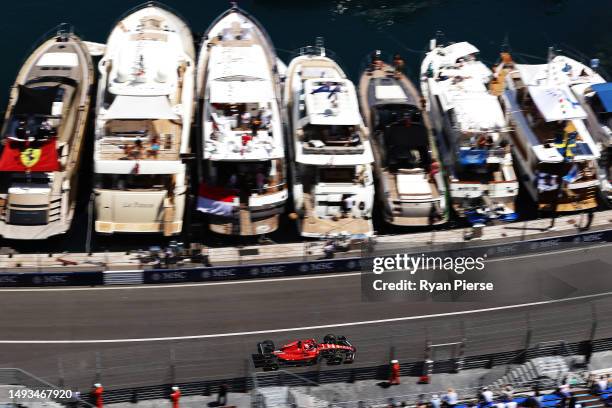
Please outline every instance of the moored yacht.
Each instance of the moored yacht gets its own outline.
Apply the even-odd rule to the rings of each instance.
[[[92,61],[87,48],[76,35],[62,28],[55,35],[41,43],[24,63],[11,90],[9,103],[1,133],[2,142],[0,164],[0,236],[11,239],[43,239],[66,232],[70,227],[76,205],[78,176],[85,136],[85,131],[90,105],[90,90],[94,79]]]
[[[574,59],[563,55],[559,55],[552,58],[551,63],[557,65],[560,73],[560,79],[565,80],[587,114],[586,125],[594,141],[600,150],[599,171],[600,187],[604,197],[608,201],[608,205],[612,203],[612,83],[608,82],[593,68],[589,67]],[[598,61],[593,59],[594,66],[598,65]]]
[[[432,128],[428,116],[423,114],[421,96],[410,80],[402,73],[396,70],[381,60],[377,60],[361,75],[359,87],[360,105],[367,124],[372,134],[370,139],[372,144],[375,161],[374,167],[377,180],[377,192],[385,221],[393,225],[402,226],[430,226],[448,222],[448,213],[446,203],[446,184],[440,166]]]
[[[98,89],[95,133],[96,137],[94,155],[96,220],[94,229],[100,233],[159,233],[174,235],[181,232],[186,195],[186,167],[181,160],[181,155],[189,153],[189,139],[194,101],[195,53],[191,31],[182,19],[158,3],[150,2],[134,10],[120,20],[109,36],[105,53],[99,64],[100,75]]]
[[[279,63],[272,43],[262,26],[244,11],[234,6],[218,18],[208,30],[202,43],[198,68],[199,103],[202,114],[203,161],[202,166],[203,178],[199,187],[198,210],[206,214],[210,229],[218,234],[249,236],[271,233],[278,228],[280,216],[284,211],[288,194],[282,120],[280,113],[280,96]]]
[[[446,45],[436,44],[432,40],[432,47],[421,64],[421,87],[436,133],[441,156],[450,181],[450,195],[456,212],[473,223],[495,219],[510,221],[516,219],[515,202],[518,192],[518,183],[513,166],[513,160],[510,145],[510,131],[498,99],[488,91],[487,85],[492,78],[492,71],[477,58],[479,50],[467,41]]]
[[[506,111],[515,129],[514,135],[515,157],[526,187],[541,211],[569,212],[597,208],[597,196],[600,185],[597,162],[600,157],[600,151],[586,126],[587,114],[570,88],[571,76],[580,77],[583,67],[571,67],[566,59],[551,60],[546,64],[515,64],[509,55],[505,55],[498,69],[505,87],[501,96]]]
[[[293,173],[293,190],[295,209],[298,215],[301,234],[308,237],[371,235],[373,231],[372,216],[374,197],[374,185],[372,165],[374,159],[367,129],[360,114],[355,87],[336,62],[327,56],[324,47],[310,47],[302,50],[301,54],[292,60],[287,70],[284,99],[289,118]]]

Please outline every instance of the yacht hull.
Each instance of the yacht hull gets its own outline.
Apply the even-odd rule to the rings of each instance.
[[[85,134],[90,107],[91,89],[94,78],[92,60],[87,48],[75,34],[59,31],[57,35],[45,41],[29,56],[19,73],[11,92],[2,132],[2,137],[11,139],[11,146],[22,151],[21,164],[32,166],[22,171],[4,172],[4,181],[0,187],[0,236],[8,239],[27,240],[40,240],[67,232],[71,226],[77,199],[77,191],[82,152],[85,142]],[[35,148],[41,144],[33,140],[27,147],[21,142],[16,142],[19,120],[27,120],[30,135],[37,131],[30,126],[32,122],[43,120],[55,129],[56,134],[49,143],[55,144],[49,148],[59,151],[57,168],[51,172],[37,170],[37,165],[44,161],[45,147]],[[31,117],[20,104],[21,88],[36,89],[58,89],[50,110],[41,120],[40,112]],[[23,154],[29,147],[34,147],[34,162],[25,163]],[[3,155],[8,153],[9,146],[5,145]]]

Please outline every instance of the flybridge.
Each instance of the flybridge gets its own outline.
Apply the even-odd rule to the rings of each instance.
[[[304,88],[305,92],[306,107],[308,114],[308,123],[315,125],[359,125],[362,121],[357,103],[356,95],[354,86],[349,80],[327,80],[323,78],[321,79],[312,79],[306,80]]]

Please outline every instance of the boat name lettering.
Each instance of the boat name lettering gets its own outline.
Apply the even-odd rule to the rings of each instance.
[[[154,205],[151,203],[142,203],[134,201],[135,202],[126,202],[122,203],[123,208],[153,208]]]

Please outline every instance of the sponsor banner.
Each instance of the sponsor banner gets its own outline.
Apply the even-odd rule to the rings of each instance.
[[[59,286],[88,286],[103,285],[103,272],[99,271],[92,271],[90,272],[69,272],[61,273],[57,272],[49,273],[0,273],[0,287],[36,287]]]
[[[216,281],[288,276],[356,271],[361,270],[360,258],[345,258],[318,261],[264,264],[246,265],[222,267],[216,267],[189,269],[165,269],[144,271],[144,283],[149,284]]]

